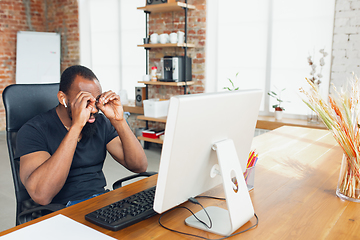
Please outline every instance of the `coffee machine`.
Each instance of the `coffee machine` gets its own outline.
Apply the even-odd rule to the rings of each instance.
[[[162,77],[162,79],[158,79],[159,81],[172,82],[178,82],[191,81],[192,79],[192,60],[190,57],[178,56],[165,56],[161,59],[162,73],[161,71]]]

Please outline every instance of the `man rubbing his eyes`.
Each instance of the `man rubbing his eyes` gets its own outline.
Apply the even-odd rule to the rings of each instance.
[[[88,68],[76,65],[68,68],[61,74],[60,87],[57,96],[60,105],[47,112],[39,115],[27,122],[19,131],[17,137],[17,150],[16,157],[20,159],[20,178],[32,199],[37,203],[43,205],[51,203],[59,203],[69,206],[105,192],[106,181],[102,170],[107,151],[118,162],[133,172],[144,172],[147,168],[147,159],[141,146],[123,116],[123,109],[118,95],[111,91],[102,92],[101,86],[95,74]]]

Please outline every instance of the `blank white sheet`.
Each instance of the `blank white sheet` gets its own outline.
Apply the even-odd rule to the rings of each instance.
[[[63,215],[60,214],[53,217],[23,228],[16,231],[0,237],[1,240],[15,240],[27,239],[46,240],[50,239],[55,240],[63,239],[70,240],[86,239],[87,240],[114,240],[114,238],[108,236],[87,226],[73,220]]]

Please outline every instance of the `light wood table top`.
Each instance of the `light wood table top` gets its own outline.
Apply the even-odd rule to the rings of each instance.
[[[324,130],[285,126],[256,137],[253,142],[252,149],[256,149],[259,154],[259,160],[256,167],[255,182],[255,187],[250,193],[255,211],[259,218],[259,227],[230,239],[358,239],[360,231],[360,204],[340,200],[335,194],[342,155],[342,149],[337,145],[330,132]],[[95,198],[62,210],[58,212],[88,226],[118,239],[187,239],[188,237],[173,233],[160,227],[158,223],[158,215],[122,230],[115,232],[104,229],[88,222],[84,218],[85,214],[142,190],[146,189],[156,184],[156,176],[152,176]],[[211,238],[220,237],[215,235],[191,228],[184,224],[184,220],[190,214],[185,210],[175,210],[163,217],[164,224],[175,229]],[[51,214],[41,218],[5,231],[0,234],[0,236],[54,215]],[[213,205],[225,206],[224,201],[201,199],[199,201],[205,206]],[[222,196],[222,190],[220,186],[206,193],[215,196]],[[257,221],[253,218],[237,231],[243,230],[254,224]],[[185,205],[196,212],[200,207],[186,202]]]

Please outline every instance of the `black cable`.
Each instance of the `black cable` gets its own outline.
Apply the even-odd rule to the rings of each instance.
[[[161,223],[161,218],[166,214],[174,210],[179,208],[183,208],[189,211],[196,217],[195,215],[189,208],[185,207],[176,207],[172,209],[171,209],[168,211],[164,213],[160,216],[158,221],[160,225],[161,226],[166,229],[172,232],[173,232],[189,236],[196,237],[204,239],[208,239],[207,238],[192,234],[184,232],[176,231],[178,230],[172,229],[167,227]]]
[[[209,198],[219,200],[226,200],[226,198],[217,197],[211,196],[196,196],[196,198]]]
[[[212,227],[212,221],[208,213],[204,207],[203,206],[203,205],[194,198],[189,198],[189,201],[193,203],[194,204],[200,205],[206,214],[209,220],[210,224],[210,226],[209,226],[203,221],[197,218],[196,215],[193,214],[193,215],[198,221],[204,225],[209,229],[213,228]]]
[[[215,239],[211,239],[197,235],[192,234],[184,232],[181,232],[174,229],[169,228],[165,226],[161,223],[161,218],[166,214],[174,210],[179,208],[183,208],[189,211],[197,220],[201,222],[207,226],[203,221],[199,220],[196,216],[189,208],[180,206],[181,207],[176,207],[164,213],[160,216],[158,221],[160,225],[161,226],[166,229],[173,232],[181,234],[198,238],[202,239],[211,240],[222,240],[230,237],[235,236],[250,230],[257,227],[258,225],[259,220],[257,215],[254,212],[254,215],[256,219],[256,223],[252,226],[242,231],[220,238]],[[208,196],[199,196],[197,197],[208,198],[217,199],[222,200],[226,200],[223,198],[214,197]],[[188,199],[191,201],[194,201],[192,200]]]

